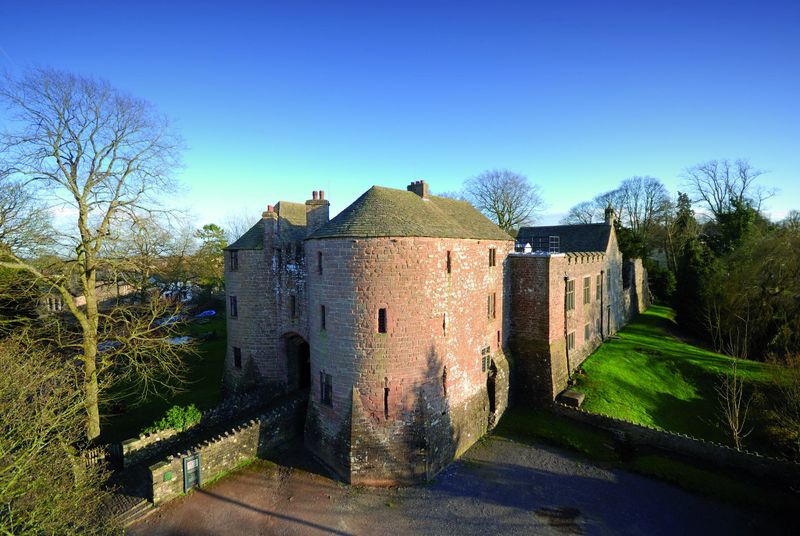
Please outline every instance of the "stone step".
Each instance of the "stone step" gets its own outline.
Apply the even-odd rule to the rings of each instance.
[[[141,501],[133,505],[131,508],[117,516],[117,520],[122,527],[127,527],[140,520],[143,519],[156,511],[154,505],[149,500],[143,499]]]

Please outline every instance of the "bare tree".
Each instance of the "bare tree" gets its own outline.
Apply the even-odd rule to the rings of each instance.
[[[597,204],[593,201],[583,201],[571,207],[567,215],[559,222],[566,225],[583,224],[590,224],[596,221],[602,221],[602,211],[600,211],[598,216]]]
[[[720,374],[719,383],[715,388],[718,396],[720,416],[730,435],[735,448],[741,451],[743,440],[751,433],[746,428],[747,415],[751,398],[744,396],[744,381],[738,370],[738,359],[733,358],[730,363],[730,371]]]
[[[81,439],[84,416],[81,370],[76,364],[14,337],[0,340],[0,436],[0,534],[28,535],[51,534],[114,534],[113,528],[100,512],[107,493],[102,489],[103,469],[99,466],[86,466],[74,446]]]
[[[751,204],[756,210],[760,211],[762,203],[774,195],[776,191],[762,187],[755,182],[764,172],[753,167],[747,160],[739,159],[734,162],[725,159],[710,161],[698,164],[685,170],[683,177],[691,192],[696,197],[693,201],[702,203],[710,212],[714,219],[718,221],[720,215],[731,212],[734,208],[734,202],[743,207],[745,203]]]
[[[8,78],[0,88],[0,99],[6,103],[12,115],[9,125],[16,128],[0,136],[0,168],[19,180],[36,186],[39,198],[47,201],[49,207],[66,207],[74,216],[73,224],[61,226],[56,233],[60,263],[44,268],[27,258],[19,248],[5,247],[0,266],[28,272],[62,297],[66,309],[79,326],[83,369],[83,386],[87,437],[92,440],[100,434],[98,373],[111,369],[106,360],[98,357],[98,333],[104,316],[99,309],[98,276],[104,268],[104,246],[113,239],[112,231],[116,225],[158,208],[157,197],[173,190],[172,173],[179,164],[181,142],[172,132],[168,122],[147,102],[115,89],[107,82],[50,69],[34,69],[17,79]]]
[[[544,202],[541,196],[539,187],[530,183],[526,176],[508,170],[494,169],[482,173],[469,179],[465,183],[464,192],[467,198],[471,203],[488,217],[494,220],[500,228],[507,232],[511,232],[521,226],[532,224],[538,214],[544,207]]]
[[[247,210],[230,211],[222,218],[222,227],[225,231],[225,235],[228,243],[232,243],[247,232],[259,219],[257,210]]]

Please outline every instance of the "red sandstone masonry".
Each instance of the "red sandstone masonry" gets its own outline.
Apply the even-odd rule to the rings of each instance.
[[[460,413],[468,410],[476,396],[486,398],[486,373],[481,370],[481,348],[488,346],[497,354],[497,330],[504,339],[503,306],[504,261],[512,248],[511,242],[426,238],[379,238],[371,239],[328,239],[307,241],[307,254],[313,259],[322,251],[324,267],[321,275],[312,269],[309,274],[310,343],[313,387],[309,411],[317,415],[312,421],[325,444],[342,440],[351,415],[352,388],[356,386],[364,416],[365,433],[382,438],[383,447],[393,455],[381,469],[372,468],[363,478],[390,481],[415,462],[414,449],[403,441],[420,413],[444,415],[450,423],[460,420]],[[461,451],[480,437],[488,425],[488,407],[483,415],[474,415],[475,420],[484,423],[480,429],[451,430],[451,436],[458,436],[454,450]],[[348,479],[359,479],[359,467],[347,467],[347,461],[332,460],[319,444],[308,445]],[[333,407],[321,404],[318,380],[320,371],[333,376]],[[387,334],[378,333],[378,309],[387,309]],[[316,318],[321,305],[325,305],[327,329],[322,333]],[[496,318],[488,319],[487,296],[496,295]],[[488,248],[497,248],[497,266],[488,267]],[[384,414],[384,388],[388,387],[388,421]],[[446,273],[447,250],[451,251],[451,274]],[[441,384],[446,366],[447,398]],[[428,445],[432,449],[450,450],[446,445]],[[351,446],[342,444],[339,449],[346,450]],[[442,324],[446,314],[446,334]]]

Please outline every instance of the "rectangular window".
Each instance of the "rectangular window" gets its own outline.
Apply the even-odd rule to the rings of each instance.
[[[489,267],[492,267],[496,266],[496,249],[494,248],[490,248],[489,251]]]
[[[290,295],[290,304],[291,318],[294,319],[297,317],[297,309],[296,296],[294,295]]]
[[[567,349],[570,350],[574,350],[575,346],[575,332],[571,332],[567,334]]]
[[[575,306],[575,280],[568,280],[566,284],[566,310],[569,311],[574,310]]]
[[[549,250],[548,248],[549,253],[560,253],[560,236],[549,236]]]
[[[452,269],[451,251],[449,249],[446,253],[446,265],[447,273],[451,275]]]
[[[596,299],[597,301],[601,300],[602,289],[602,279],[600,274],[599,273],[596,277]]]
[[[238,347],[234,347],[232,348],[233,352],[233,356],[234,364],[235,368],[240,369],[242,368],[242,364],[241,349]]]
[[[295,262],[296,264],[300,264],[303,256],[303,246],[302,242],[297,242],[295,248]]]
[[[318,273],[321,274],[323,273],[323,255],[321,251],[320,251],[317,256],[318,260]]]
[[[237,297],[235,296],[230,296],[229,300],[230,306],[230,308],[229,313],[231,318],[237,318],[238,316],[238,310]]]
[[[387,311],[384,307],[378,310],[378,333],[387,333]]]
[[[331,375],[320,371],[320,397],[321,403],[328,406],[332,406],[332,379]]]
[[[584,277],[583,286],[583,303],[588,305],[591,301],[591,276],[586,276],[588,277]]]
[[[584,329],[584,343],[585,343],[589,341],[591,336],[591,327],[590,323],[586,323]]]
[[[482,372],[487,372],[490,366],[490,360],[491,350],[489,346],[482,348],[481,353],[481,368]]]
[[[487,319],[496,319],[496,292],[487,296]]]
[[[325,305],[321,305],[320,310],[320,327],[322,331],[326,330],[326,310]]]
[[[239,269],[238,252],[239,251],[230,251],[229,253],[230,265],[230,270],[232,271],[236,271]]]

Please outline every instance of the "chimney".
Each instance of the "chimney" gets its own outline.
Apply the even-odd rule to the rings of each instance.
[[[429,187],[427,183],[423,180],[414,181],[407,186],[407,190],[414,193],[423,199],[428,199],[429,195]]]
[[[312,198],[306,201],[306,218],[307,236],[311,234],[316,230],[326,224],[329,220],[329,201],[324,198],[324,191],[312,191]]]
[[[277,220],[277,213],[276,213],[273,205],[268,205],[266,211],[262,212],[262,218],[265,219],[273,219]]]
[[[612,226],[614,223],[615,219],[615,215],[614,210],[611,206],[610,204],[609,204],[604,213],[604,220],[606,224]]]

